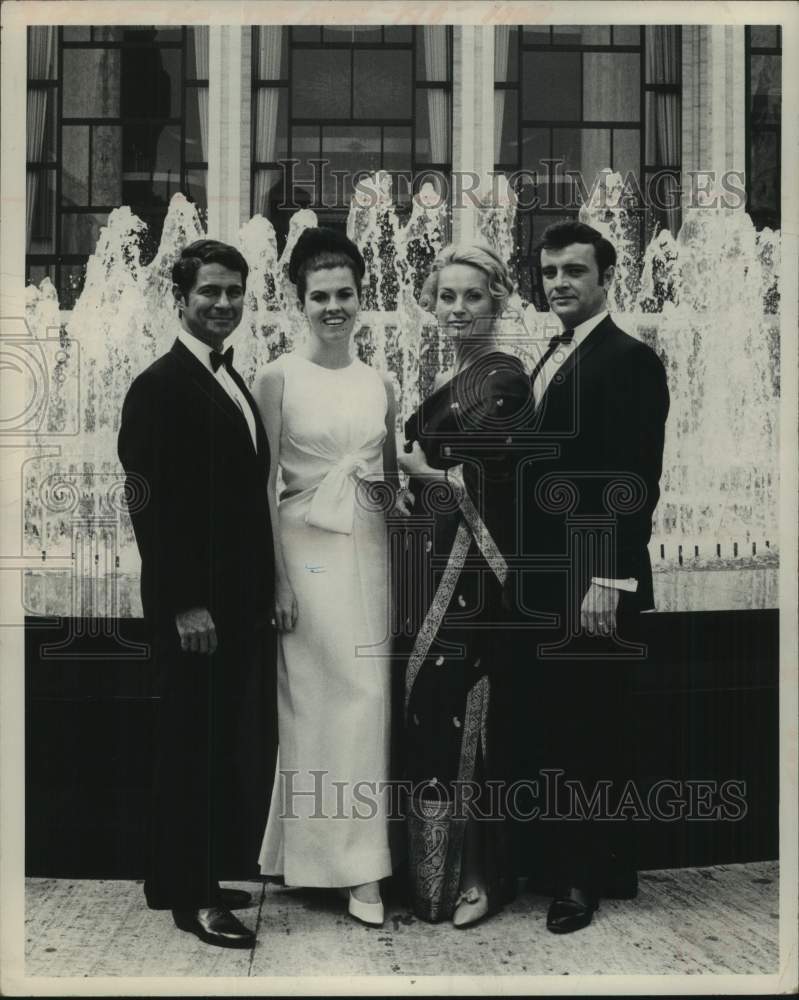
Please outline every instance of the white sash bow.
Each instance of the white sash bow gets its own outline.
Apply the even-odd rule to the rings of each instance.
[[[321,529],[351,535],[353,528],[356,482],[356,476],[365,474],[367,467],[363,454],[354,453],[345,455],[334,464],[319,483],[305,518],[307,524]]]

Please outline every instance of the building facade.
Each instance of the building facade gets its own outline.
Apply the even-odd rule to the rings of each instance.
[[[518,198],[514,261],[523,298],[535,298],[531,248],[547,223],[576,214],[604,169],[621,173],[642,246],[662,227],[676,233],[696,191],[732,173],[758,228],[780,226],[780,28],[776,27],[595,25],[253,26],[54,26],[29,28],[25,127],[26,171],[25,281],[53,280],[62,309],[70,309],[81,289],[85,265],[111,209],[125,203],[148,224],[150,235],[142,247],[145,260],[155,254],[169,199],[179,190],[205,213],[208,233],[233,242],[242,223],[258,212],[272,221],[281,246],[293,212],[311,207],[323,224],[343,227],[357,178],[378,169],[390,173],[400,219],[425,182],[449,205],[452,239],[474,236],[479,201],[492,198],[498,174],[506,176]]]

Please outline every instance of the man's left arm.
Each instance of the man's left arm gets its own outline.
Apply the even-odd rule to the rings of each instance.
[[[596,566],[581,608],[581,623],[589,634],[607,632],[615,627],[615,617],[622,590],[635,590],[643,569],[642,560],[651,536],[652,517],[660,495],[659,483],[662,467],[665,427],[669,406],[669,398],[664,367],[656,354],[642,344],[609,373],[608,391],[602,416],[604,468],[608,487],[616,478],[620,484],[615,511],[615,544],[609,555],[609,561]],[[635,480],[630,485],[633,497],[629,512],[624,510],[624,478]]]

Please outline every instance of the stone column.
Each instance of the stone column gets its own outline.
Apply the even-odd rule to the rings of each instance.
[[[211,26],[209,41],[209,83],[208,236],[236,244],[242,220],[249,217],[250,139],[250,64],[251,60],[250,27],[232,26]]]
[[[0,481],[0,579],[3,669],[0,678],[0,723],[7,762],[24,754],[26,714],[24,710],[25,662],[25,640],[23,594],[23,573],[27,560],[23,557],[22,529],[24,521],[23,481],[25,464],[32,454],[32,434],[25,432],[25,418],[35,396],[31,391],[31,376],[36,366],[24,364],[27,350],[33,363],[36,349],[23,343],[14,348],[7,341],[27,339],[29,332],[24,323],[26,226],[26,157],[27,47],[24,5],[4,5],[2,10],[2,49],[0,95],[2,103],[2,141],[0,153],[0,205],[2,209],[2,237],[0,244],[0,403],[3,420],[0,450],[3,472]],[[21,912],[26,900],[22,867],[15,859],[24,857],[24,831],[21,823],[6,824],[0,867],[4,901],[10,912]],[[4,783],[4,806],[9,816],[23,816],[25,807],[24,782],[12,781]],[[8,920],[4,929],[4,945],[8,955],[24,955],[24,923]],[[10,973],[13,961],[6,963]],[[21,424],[19,435],[15,423]]]
[[[252,113],[252,35],[254,28],[248,25],[241,28],[241,49],[239,73],[240,77],[240,114],[239,118],[240,134],[239,157],[239,227],[251,217]]]
[[[494,32],[492,26],[461,25],[453,29],[453,216],[452,237],[454,242],[470,241],[477,235],[478,212],[476,201],[490,193],[494,151],[494,101],[493,88],[494,62]]]
[[[25,297],[26,203],[27,30],[24,24],[8,24],[11,18],[4,16],[3,34],[2,85],[2,146],[0,164],[0,203],[2,207],[3,238],[0,242],[0,317],[23,317]],[[3,15],[9,15],[11,10],[5,9]]]
[[[682,168],[684,179],[684,208],[690,207],[691,171],[714,172],[718,181],[724,171],[737,171],[744,175],[746,162],[745,137],[745,48],[744,27],[731,25],[695,26],[684,25],[683,32]],[[742,181],[734,185],[743,187]]]

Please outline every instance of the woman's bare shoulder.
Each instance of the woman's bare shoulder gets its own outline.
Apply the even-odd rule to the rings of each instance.
[[[253,388],[253,394],[258,399],[266,393],[271,394],[278,390],[282,391],[285,375],[285,365],[284,358],[287,356],[283,355],[263,367],[256,377]]]

